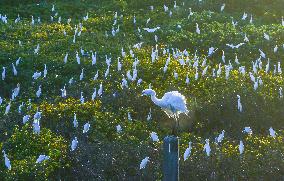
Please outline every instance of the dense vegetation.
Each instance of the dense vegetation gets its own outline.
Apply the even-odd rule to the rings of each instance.
[[[174,1],[148,0],[141,1],[131,0],[105,0],[101,1],[83,0],[57,0],[53,1],[37,0],[0,0],[0,15],[9,17],[7,23],[0,21],[0,67],[6,67],[5,79],[0,79],[0,97],[4,100],[0,105],[0,148],[4,150],[12,165],[10,170],[5,167],[4,156],[0,158],[0,180],[162,180],[162,142],[164,137],[171,134],[173,121],[147,97],[141,96],[141,91],[151,86],[160,97],[167,91],[177,90],[187,98],[190,116],[181,115],[180,152],[180,180],[251,180],[284,180],[284,101],[282,93],[284,82],[280,64],[284,58],[284,25],[280,24],[283,13],[284,1],[253,0],[225,0],[200,0],[177,1],[174,8]],[[35,134],[33,128],[33,116],[37,111],[41,111],[40,134]],[[183,154],[190,140],[192,144],[192,153],[187,160],[183,162]],[[203,149],[206,139],[210,139],[211,154],[207,157]],[[147,156],[151,158],[145,169],[139,170],[140,161]],[[225,44],[238,44],[244,42],[245,35],[250,40],[235,50]],[[51,158],[36,165],[37,157],[43,153]],[[16,77],[13,73],[12,64],[21,56]],[[11,101],[11,93],[20,83],[20,94]],[[215,143],[215,138],[225,129],[225,139],[220,143]],[[78,147],[72,152],[70,146],[74,137],[78,137]],[[98,90],[101,84],[104,92],[92,100],[94,89]],[[156,132],[161,141],[153,142],[150,137],[150,132]],[[238,147],[241,139],[244,143],[245,151],[240,155]],[[137,69],[137,79],[130,80],[127,72],[133,73]],[[161,27],[153,33],[149,33],[142,28],[152,28]],[[83,133],[84,123],[90,123],[90,131]],[[207,56],[209,47],[219,48],[211,55]],[[40,70],[43,74],[36,80],[31,76]],[[276,137],[270,136],[268,130],[271,126],[276,132]],[[239,112],[237,95],[240,96],[243,110]],[[253,134],[244,133],[243,128],[250,126]],[[92,66],[92,56],[96,52],[97,62]],[[30,115],[29,121],[23,125],[24,115]],[[79,126],[75,128],[73,123],[75,113]],[[67,97],[62,97],[61,90],[65,87],[67,93]],[[242,21],[243,12],[249,13],[247,19]],[[112,58],[108,68],[105,57]],[[47,68],[47,75],[43,78],[44,64]],[[266,54],[265,58],[260,56],[259,48]],[[36,96],[40,85],[42,90],[41,96]],[[196,23],[198,23],[201,33],[196,33]],[[11,106],[9,113],[5,114],[9,102]],[[118,60],[122,65],[121,71],[117,68]],[[121,132],[116,130],[117,124],[123,128]],[[83,68],[84,73],[83,80],[79,79]],[[167,61],[169,61],[166,72],[163,70]],[[256,82],[251,81],[251,74],[255,76]],[[77,63],[76,52],[82,62]],[[238,67],[245,66],[244,74]],[[222,49],[225,55],[225,63],[222,59]],[[224,12],[219,10],[225,2]],[[269,40],[264,38],[264,33],[270,36]],[[63,62],[68,52],[67,64]],[[23,102],[22,111],[17,110]],[[151,56],[156,51],[156,56],[153,60]],[[235,62],[236,54],[240,64]],[[39,52],[34,53],[38,44]],[[164,11],[164,5],[168,7],[168,11]],[[84,103],[80,101],[82,92]],[[150,109],[151,119],[147,119]],[[232,21],[239,23],[234,27]],[[72,77],[74,83],[68,84]],[[127,80],[127,85],[123,84],[123,80]],[[18,15],[21,19],[16,23]],[[35,22],[32,25],[32,15]],[[139,42],[143,42],[140,49]],[[67,23],[70,17],[72,22]],[[51,11],[54,4],[55,10]],[[141,83],[136,82],[141,79]]]

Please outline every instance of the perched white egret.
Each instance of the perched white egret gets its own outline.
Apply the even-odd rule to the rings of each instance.
[[[242,112],[242,106],[241,102],[240,97],[241,96],[237,95],[238,100],[237,101],[237,109],[240,111],[238,112]]]
[[[6,106],[4,115],[7,115],[10,111],[11,106],[11,102],[8,102],[10,103]]]
[[[271,127],[269,129],[269,133],[271,137],[275,138],[276,137],[276,133],[274,129]]]
[[[46,160],[49,160],[51,158],[49,156],[43,155],[39,155],[39,156],[36,161],[36,163],[40,163]]]
[[[151,131],[150,136],[153,142],[158,142],[159,140],[158,136],[156,132],[152,132]]]
[[[72,140],[71,145],[71,151],[73,151],[77,148],[78,142],[77,137],[76,137]]]
[[[210,149],[209,139],[206,139],[205,142],[206,142],[204,146],[204,149],[203,149],[206,153],[207,156],[210,156],[211,148]]]
[[[3,67],[2,76],[2,80],[5,80],[6,74],[6,67]]]
[[[121,125],[117,125],[116,128],[117,133],[121,133],[122,132],[122,128]]]
[[[184,155],[184,161],[186,161],[189,157],[191,154],[192,146],[192,142],[189,142],[189,145],[187,149],[185,150]]]
[[[146,89],[142,91],[142,95],[146,95],[151,96],[151,100],[158,106],[162,108],[162,109],[170,118],[174,118],[176,122],[176,129],[180,128],[179,127],[179,121],[178,123],[179,114],[184,113],[188,116],[188,112],[186,100],[184,96],[182,95],[177,91],[173,91],[165,93],[163,97],[160,99],[159,100],[156,96],[156,92],[154,90],[150,89]]]
[[[84,68],[82,68],[81,73],[79,79],[80,77],[80,81],[82,81],[84,77]]]
[[[128,112],[127,116],[129,121],[132,121],[132,118],[130,112]]]
[[[239,153],[242,154],[243,154],[244,150],[244,146],[243,141],[240,141],[239,146]]]
[[[264,33],[264,39],[269,40],[270,40],[270,36],[268,34]]]
[[[149,157],[146,157],[141,161],[140,166],[140,170],[145,168],[146,166],[149,161]]]
[[[142,28],[149,33],[152,33],[160,29],[160,27],[157,27],[153,28]]]
[[[3,151],[2,150],[3,156],[5,160],[5,165],[10,171],[11,169],[11,164],[9,159],[6,154],[4,150]]]
[[[276,45],[273,50],[275,54],[278,50],[278,45]]]
[[[33,123],[33,131],[35,134],[39,134],[40,132],[40,124],[39,119],[35,119]]]
[[[67,52],[64,58],[64,62],[66,65],[68,58],[68,54]]]
[[[83,133],[87,133],[89,131],[90,127],[90,123],[88,122],[89,123],[85,123],[84,126]]]
[[[25,115],[23,118],[23,124],[24,124],[30,119],[30,115]]]
[[[237,49],[241,47],[241,46],[245,44],[246,43],[240,43],[236,45],[230,44],[225,44],[228,46],[233,49]]]
[[[80,58],[78,52],[76,52],[76,58],[77,64],[81,65],[80,64]],[[75,36],[74,35],[74,37],[75,37]]]
[[[74,128],[77,128],[78,127],[78,123],[76,113],[74,113],[73,124]]]
[[[35,81],[37,79],[43,74],[40,72],[35,72],[32,77]]]
[[[16,61],[16,66],[18,66],[19,65],[21,60],[22,60],[22,57],[19,57]]]
[[[248,133],[250,136],[252,133],[252,129],[249,127],[245,127],[243,131],[244,133]]]
[[[98,92],[98,96],[100,97],[102,95],[103,91],[103,86],[101,82]]]
[[[92,65],[95,65],[96,64],[97,56],[97,52],[95,52],[95,55],[92,51]]]
[[[146,95],[151,96],[151,99],[154,103],[155,104],[161,107],[166,114],[170,117],[174,118],[178,118],[180,113],[183,113],[188,114],[188,110],[186,104],[186,100],[184,96],[182,95],[177,91],[173,91],[165,93],[163,97],[160,99],[159,100],[156,96],[156,92],[154,90],[150,89],[146,89],[142,91],[142,95]]]
[[[199,34],[201,33],[199,27],[198,23],[196,23],[196,33]]]
[[[42,92],[41,86],[40,84],[36,93],[37,98],[39,98],[40,97]]]
[[[266,54],[260,49],[259,48],[260,55],[262,58],[266,58]]]
[[[84,95],[83,97],[83,92],[81,92],[80,100],[81,104],[84,104],[85,100]]]
[[[150,121],[152,117],[151,111],[151,107],[147,116],[147,121]]]
[[[225,3],[223,3],[220,10],[222,11],[220,12],[223,12],[225,7]]]
[[[17,76],[17,71],[15,66],[13,62],[12,64],[13,72],[14,76]]]
[[[224,138],[224,134],[225,132],[223,129],[222,131],[218,136],[217,138],[216,136],[216,141],[217,143],[221,143]]]
[[[283,90],[281,86],[279,89],[279,97],[282,98],[283,98]],[[1,104],[0,103],[0,105],[1,105]]]
[[[242,20],[246,20],[246,19],[248,16],[249,15],[245,12],[244,11],[242,18]]]

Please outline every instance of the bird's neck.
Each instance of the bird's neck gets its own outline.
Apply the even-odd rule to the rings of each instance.
[[[158,99],[156,96],[156,94],[152,94],[154,95],[151,95],[151,99],[154,103],[155,104],[159,106],[163,105],[162,104],[161,99]]]

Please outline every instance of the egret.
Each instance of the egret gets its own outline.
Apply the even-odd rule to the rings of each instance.
[[[184,96],[177,91],[173,91],[165,93],[163,97],[160,99],[159,100],[156,96],[156,92],[154,90],[150,89],[146,89],[142,91],[142,95],[146,95],[151,96],[151,101],[152,99],[153,103],[162,108],[162,110],[166,113],[168,117],[173,118],[175,119],[176,123],[176,128],[180,127],[179,126],[178,118],[181,113],[186,113],[184,114],[188,115],[188,112],[186,100]]]
[[[96,97],[97,91],[95,87],[94,89],[94,93],[93,91],[92,98],[90,99],[94,100]]]
[[[225,7],[225,3],[223,4],[222,4],[221,8],[221,12],[223,12]]]
[[[36,161],[36,163],[40,163],[46,160],[49,160],[51,158],[49,156],[43,155],[39,155],[39,156]]]
[[[196,23],[196,33],[199,34],[200,34],[200,31],[198,23]]]
[[[122,128],[121,125],[117,125],[116,128],[117,133],[121,133],[122,132]]]
[[[269,129],[270,136],[274,138],[276,137],[276,133],[274,129],[271,127]]]
[[[278,46],[276,45],[273,50],[275,54],[278,50]]]
[[[247,17],[248,16],[246,12],[244,12],[242,18],[242,20],[245,20]]]
[[[189,145],[187,149],[185,150],[184,155],[184,161],[186,161],[191,154],[192,146],[192,142],[189,142]]]
[[[97,57],[96,59],[97,55],[97,52],[95,52],[95,55],[92,51],[92,65],[95,65],[96,63],[96,61]]]
[[[74,113],[73,124],[74,128],[77,128],[78,127],[78,123],[76,113]]]
[[[39,120],[35,119],[33,123],[33,131],[35,134],[39,134],[40,132],[40,124]]]
[[[149,33],[152,33],[160,29],[160,27],[156,27],[154,28],[150,29],[152,28],[142,28]]]
[[[78,52],[76,52],[76,58],[77,64],[81,65],[80,64],[80,58]]]
[[[79,79],[80,77],[80,81],[83,80],[84,76],[84,68],[82,68],[81,73]]]
[[[279,97],[282,98],[283,98],[283,91],[281,86],[279,89]],[[1,106],[1,102],[0,104]]]
[[[241,155],[244,151],[244,146],[243,141],[240,141],[239,146],[239,152]]]
[[[132,121],[132,118],[130,112],[128,112],[127,116],[129,121]]]
[[[41,84],[38,88],[38,89],[36,93],[37,98],[39,98],[41,94],[42,89],[41,88]]]
[[[98,96],[101,96],[103,92],[103,86],[101,82],[98,92]]]
[[[238,100],[237,103],[237,109],[240,111],[238,112],[242,112],[242,106],[241,102],[240,97],[241,96],[237,95]]]
[[[89,122],[84,125],[83,133],[87,133],[89,131],[90,127],[90,126]]]
[[[145,168],[146,166],[149,161],[149,157],[146,157],[141,161],[140,166],[140,170]]]
[[[17,71],[15,66],[13,62],[12,64],[13,72],[14,76],[17,76]]]
[[[237,49],[246,43],[240,43],[236,45],[230,44],[225,44],[228,46],[233,49]]]
[[[72,140],[71,145],[71,151],[73,151],[77,148],[78,142],[77,137],[76,137]]]
[[[150,121],[152,116],[151,113],[151,107],[150,110],[147,116],[147,121]]]
[[[43,73],[39,72],[35,72],[32,77],[34,80],[38,79],[41,75]]]
[[[45,63],[44,66],[43,77],[46,78],[47,72],[47,67]]]
[[[158,136],[156,132],[152,132],[151,131],[150,136],[153,142],[158,142],[159,140]]]
[[[224,137],[224,135],[225,131],[223,129],[222,131],[218,136],[216,139],[217,144],[218,143],[221,143]]]
[[[85,100],[84,95],[83,97],[83,92],[81,92],[80,100],[81,104],[84,104]]]
[[[11,164],[9,159],[6,154],[4,150],[2,152],[4,155],[3,156],[5,160],[5,165],[10,171],[11,169]]]
[[[4,115],[7,115],[10,111],[11,106],[11,102],[8,102],[10,103],[6,106]]]
[[[24,124],[29,120],[30,116],[31,115],[25,115],[23,118],[23,124]]]
[[[204,149],[203,149],[206,153],[207,156],[210,156],[211,148],[210,149],[209,139],[206,139],[205,142],[206,142],[204,146]]]
[[[245,127],[243,131],[244,133],[248,133],[250,136],[252,133],[252,131],[250,127]]]
[[[269,40],[270,40],[270,36],[268,34],[264,33],[264,39]]]
[[[64,62],[66,65],[68,58],[68,54],[67,52],[64,58]]]
[[[2,80],[5,80],[6,74],[6,67],[3,67],[2,76]]]

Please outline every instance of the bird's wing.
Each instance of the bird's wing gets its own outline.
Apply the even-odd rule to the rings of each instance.
[[[163,97],[162,98],[163,102],[167,105],[173,106],[171,107],[175,109],[175,110],[183,112],[187,112],[188,111],[186,105],[186,100],[184,96],[182,95],[177,91],[170,91],[172,92],[165,93]]]

